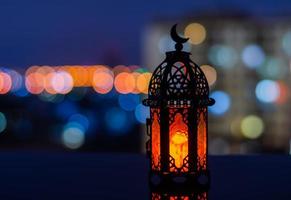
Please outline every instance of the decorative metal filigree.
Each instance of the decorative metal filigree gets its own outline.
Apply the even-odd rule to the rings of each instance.
[[[152,116],[151,120],[151,124],[153,122],[153,118],[154,114],[157,114],[158,118],[158,122],[160,123],[160,109],[155,108],[151,108],[153,109],[150,109],[150,116]]]
[[[189,171],[189,156],[186,156],[183,160],[183,164],[179,169],[175,164],[175,160],[170,154],[169,156],[169,168],[171,172],[180,173],[184,173]]]
[[[169,125],[171,125],[174,121],[174,119],[177,113],[181,113],[183,117],[183,122],[186,124],[188,124],[188,109],[178,108],[170,108],[169,111]]]
[[[149,88],[150,99],[153,98],[158,98],[161,94],[161,85],[164,72],[164,71],[168,65],[167,62],[163,62],[157,67],[152,76],[150,81]]]
[[[161,100],[175,100],[179,99],[183,101],[187,101],[187,100],[199,102],[205,100],[203,101],[207,103],[209,92],[209,87],[205,76],[199,66],[191,61],[189,58],[189,54],[185,52],[180,52],[180,58],[176,60],[171,62],[172,57],[170,52],[167,56],[165,61],[157,67],[152,76],[149,87],[149,97],[148,102],[146,102],[147,105],[156,106],[163,102]]]

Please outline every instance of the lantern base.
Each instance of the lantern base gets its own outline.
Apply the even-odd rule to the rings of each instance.
[[[170,191],[168,190],[177,191],[206,191],[209,189],[210,185],[210,174],[209,170],[204,170],[194,173],[173,173],[165,172],[151,171],[149,175],[149,181],[150,187],[152,190],[163,191]]]

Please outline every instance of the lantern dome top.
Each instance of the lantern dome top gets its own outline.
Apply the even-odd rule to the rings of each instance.
[[[206,106],[214,104],[214,100],[209,97],[209,86],[206,78],[203,72],[198,65],[193,62],[190,58],[190,53],[182,51],[183,46],[182,43],[184,43],[189,39],[183,38],[177,35],[176,29],[176,25],[173,25],[171,32],[171,37],[176,43],[175,48],[177,49],[174,51],[166,52],[166,57],[164,61],[157,67],[153,73],[149,86],[149,95],[148,99],[144,100],[144,105],[149,106],[158,106],[165,102],[168,104],[180,105],[178,104],[197,105]]]

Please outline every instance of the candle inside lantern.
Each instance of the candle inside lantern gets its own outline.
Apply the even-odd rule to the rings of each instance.
[[[182,168],[183,166],[183,161],[188,154],[188,129],[186,124],[184,123],[182,115],[179,113],[175,115],[174,121],[170,127],[170,154],[175,160],[175,164],[177,168]],[[175,169],[169,169],[173,171]]]

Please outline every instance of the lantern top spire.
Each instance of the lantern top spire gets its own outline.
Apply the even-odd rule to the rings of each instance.
[[[176,51],[181,51],[183,48],[183,43],[187,42],[190,39],[188,38],[183,38],[178,35],[176,28],[177,28],[177,24],[176,24],[172,26],[171,31],[171,38],[176,42],[175,47]]]

